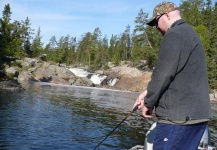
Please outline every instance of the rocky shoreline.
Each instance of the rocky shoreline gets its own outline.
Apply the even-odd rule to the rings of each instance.
[[[0,90],[23,91],[23,87],[19,83],[31,81],[40,82],[45,82],[57,84],[77,86],[94,87],[105,88],[126,91],[138,92],[142,92],[147,87],[149,80],[150,82],[152,72],[148,71],[140,70],[135,67],[131,67],[129,63],[124,62],[118,66],[115,66],[110,63],[109,66],[110,68],[106,70],[89,71],[88,69],[83,67],[82,69],[87,71],[90,73],[85,76],[80,76],[69,70],[76,67],[72,66],[67,66],[64,64],[57,64],[50,62],[43,61],[39,59],[26,58],[22,60],[15,60],[9,64],[14,64],[9,66],[5,64],[5,69],[6,75],[18,82],[10,81],[12,80],[6,81],[0,81]],[[217,92],[215,89],[214,92],[210,94],[210,101],[217,101]],[[103,80],[99,82],[92,82],[96,77],[99,78],[103,77]],[[147,68],[145,61],[140,63],[143,68]]]
[[[15,91],[21,92],[25,90],[20,84],[20,83],[17,82],[13,80],[9,80],[5,81],[0,81],[0,90]]]

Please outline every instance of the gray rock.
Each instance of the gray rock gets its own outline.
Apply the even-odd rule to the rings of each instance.
[[[70,80],[68,79],[72,78],[76,76],[68,69],[63,67],[59,67],[57,66],[56,65],[55,70],[57,76],[66,80]]]
[[[21,62],[22,67],[35,67],[37,65],[38,61],[37,59],[27,58],[26,57],[22,63]]]
[[[214,94],[210,93],[209,96],[211,101],[215,100],[214,99]]]
[[[19,75],[19,67],[14,66],[14,67],[7,68],[5,69],[6,73],[7,74],[11,74],[16,77]]]
[[[89,81],[89,79],[84,77],[84,78],[79,77],[75,82],[73,85],[77,86],[81,86],[94,87],[94,85],[90,79]]]
[[[9,81],[1,81],[0,84],[0,90],[15,91],[23,91],[26,89],[22,88],[22,86],[20,84],[11,80],[7,80]]]
[[[25,72],[21,72],[18,76],[18,81],[19,83],[25,81],[35,81],[35,80],[32,76],[31,71],[23,71]]]

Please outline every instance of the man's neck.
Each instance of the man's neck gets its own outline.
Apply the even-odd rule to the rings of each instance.
[[[168,28],[169,30],[175,22],[181,19],[182,18],[178,17],[174,19],[173,18],[173,22],[172,20],[170,24]]]

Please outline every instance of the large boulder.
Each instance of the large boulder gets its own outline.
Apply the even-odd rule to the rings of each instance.
[[[140,92],[144,91],[147,87],[148,84],[151,79],[151,74],[153,73],[149,72],[145,72],[147,73],[143,73],[141,76],[135,77],[137,76],[123,75],[121,76],[114,86],[114,87],[118,89],[123,90],[131,91]]]
[[[138,68],[133,68],[124,66],[122,67],[115,67],[111,68],[112,71],[118,73],[119,76],[123,76],[123,75],[131,77],[139,77],[143,75],[145,73],[143,71],[136,69]]]
[[[22,67],[35,67],[39,61],[39,60],[31,58],[25,58],[21,63]]]
[[[94,87],[95,86],[92,82],[92,81],[85,77],[81,77],[77,78],[77,79],[74,83],[73,85],[77,86],[81,86]]]
[[[52,76],[55,75],[55,72],[51,72],[53,71],[46,69],[48,68],[37,68],[33,73],[34,79],[38,81],[46,82],[50,82],[52,80]]]
[[[18,83],[17,82],[10,80],[6,80],[8,81],[0,81],[0,90],[15,91],[23,91],[26,89],[22,88],[22,86]]]
[[[68,80],[72,78],[73,78],[77,77],[68,69],[63,67],[56,67],[55,70],[57,76],[66,80]]]
[[[112,84],[113,88],[122,90],[133,91],[139,92],[144,90],[147,86],[149,81],[151,80],[151,76],[152,72],[146,72],[139,70],[140,69],[124,66],[117,66],[119,67],[114,67],[104,72],[107,76],[106,80],[101,84],[107,85],[106,84],[110,83],[108,82],[112,82]],[[113,82],[114,80],[115,82],[114,84]]]
[[[24,81],[35,81],[35,80],[32,76],[31,71],[25,71],[21,72],[18,76],[18,82],[20,83]]]
[[[37,68],[33,73],[34,79],[38,81],[48,82],[58,84],[72,85],[81,86],[93,86],[93,84],[89,79],[85,78],[81,78],[74,75],[69,69],[64,67],[60,67],[60,66],[47,63],[44,63],[40,66],[42,67]]]
[[[16,66],[12,67],[10,67],[5,69],[5,71],[7,75],[10,74],[14,76],[15,77],[17,77],[19,74],[19,70],[20,68]]]

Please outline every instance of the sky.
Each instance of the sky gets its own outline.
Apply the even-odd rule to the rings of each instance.
[[[94,29],[98,27],[101,31],[102,37],[107,36],[108,40],[112,35],[118,35],[126,30],[126,26],[130,25],[132,31],[134,29],[135,25],[134,21],[138,14],[141,8],[151,17],[153,9],[156,5],[162,2],[162,0],[0,0],[0,6],[1,18],[2,16],[2,12],[6,4],[10,4],[11,11],[12,13],[11,17],[12,21],[16,20],[21,21],[25,21],[27,17],[30,19],[31,27],[34,30],[35,34],[40,26],[42,41],[44,45],[48,43],[52,36],[56,36],[57,40],[62,36],[70,35],[70,37],[75,37],[79,40],[85,33],[89,32],[93,33]],[[173,0],[173,4],[174,3],[179,6],[181,2],[180,0]],[[217,0],[212,0],[213,2]]]

